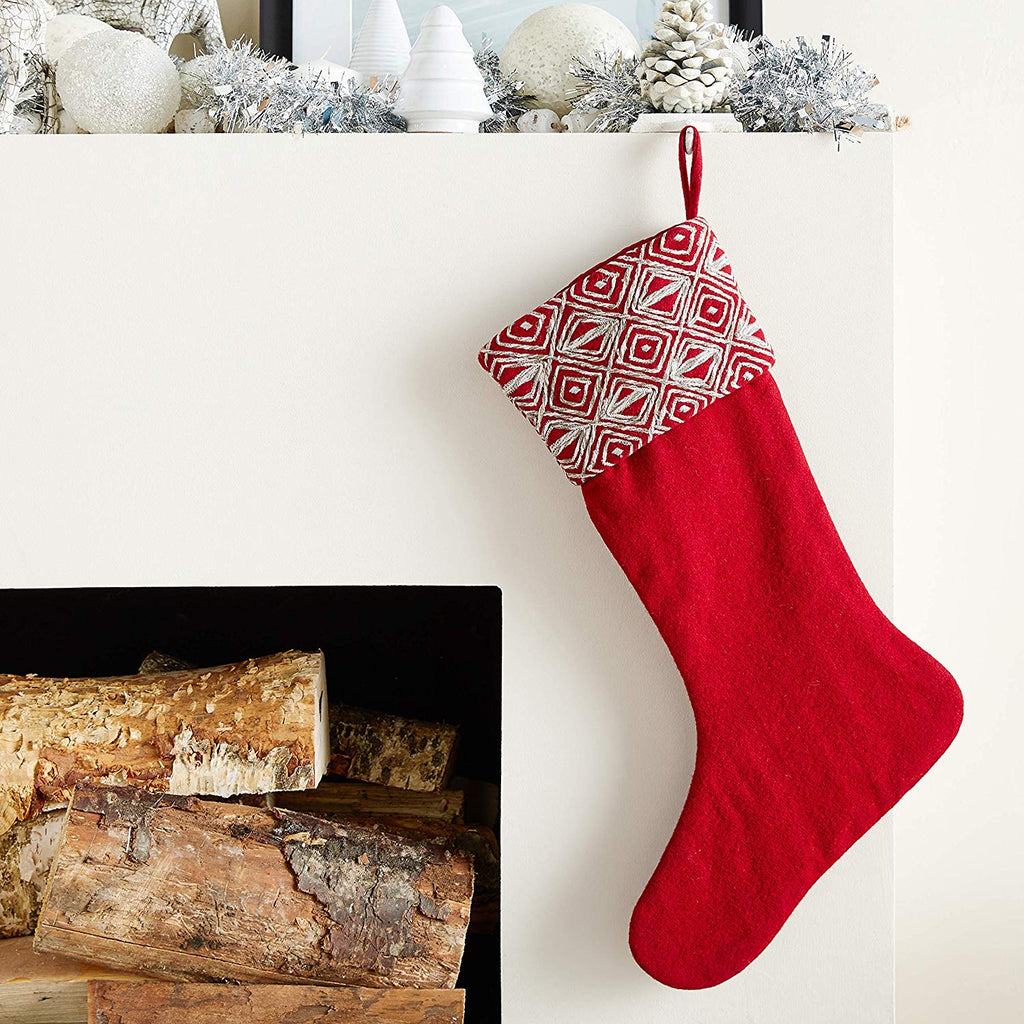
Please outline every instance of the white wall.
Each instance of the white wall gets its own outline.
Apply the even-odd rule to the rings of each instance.
[[[22,202],[4,208],[4,240],[17,239],[18,258],[5,266],[6,314],[0,360],[3,500],[0,504],[0,586],[364,583],[486,583],[504,588],[503,943],[506,1024],[888,1024],[892,1019],[892,837],[888,820],[872,831],[817,884],[764,955],[739,977],[707,993],[678,993],[657,985],[632,963],[626,942],[629,913],[674,826],[692,773],[694,729],[678,674],[649,617],[591,525],[581,499],[530,428],[476,364],[475,351],[491,333],[601,258],[683,216],[672,136],[278,137],[274,136],[17,137],[4,140],[0,182]],[[746,296],[778,351],[778,379],[822,490],[859,570],[884,607],[891,590],[891,179],[892,139],[880,136],[838,160],[829,138],[732,135],[707,139],[704,210],[731,258]],[[805,299],[811,269],[818,302]]]
[[[913,127],[896,138],[896,622],[954,671],[965,693],[965,726],[946,757],[896,811],[896,970],[898,1024],[959,1024],[967,1020],[1014,1024],[1024,1017],[1024,870],[1024,773],[1021,769],[1019,732],[1024,713],[1024,656],[1021,645],[1024,493],[1021,475],[1024,407],[1020,392],[1022,327],[1019,306],[1024,216],[1019,192],[1024,152],[1021,65],[1024,54],[1024,6],[999,0],[970,3],[874,0],[854,4],[813,0],[765,0],[766,32],[779,35],[834,33],[884,80],[878,91],[913,119]]]

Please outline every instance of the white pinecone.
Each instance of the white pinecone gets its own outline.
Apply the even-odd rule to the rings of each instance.
[[[711,21],[708,0],[666,0],[653,27],[653,37],[645,44],[637,72],[643,96],[654,109],[672,113],[690,113],[727,109],[726,97],[736,65],[723,24]]]

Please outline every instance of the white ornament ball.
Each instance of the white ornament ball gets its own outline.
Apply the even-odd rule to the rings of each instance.
[[[210,71],[217,58],[213,55],[203,54],[189,60],[182,65],[179,71],[181,94],[180,109],[194,109],[202,106],[211,100],[210,91],[211,86]]]
[[[556,113],[549,109],[537,109],[527,111],[516,120],[516,127],[520,133],[557,133],[564,130],[562,122]]]
[[[564,130],[571,133],[585,133],[590,131],[591,127],[599,116],[599,112],[588,110],[572,110],[561,118]]]
[[[167,128],[179,106],[181,91],[178,72],[172,60],[156,43],[135,32],[113,30],[89,34],[72,44],[63,54],[56,73],[57,88],[61,101],[81,129],[93,133],[160,133]]]
[[[566,98],[567,88],[571,86],[571,64],[574,56],[589,61],[598,51],[610,55],[618,52],[634,57],[639,51],[638,43],[627,27],[610,13],[590,4],[564,3],[542,9],[529,17],[514,30],[501,56],[500,65],[503,74],[524,81],[524,92],[535,97],[538,106],[553,109],[559,116],[568,113],[570,105]]]
[[[210,117],[205,109],[192,109],[182,108],[174,115],[174,129],[176,134],[193,134],[214,133],[216,128],[214,121]]]
[[[55,66],[68,48],[80,39],[90,34],[100,31],[113,31],[110,25],[98,19],[84,15],[71,13],[57,15],[48,21],[45,32],[44,54],[48,63]]]
[[[66,109],[62,108],[57,113],[58,134],[78,134],[78,126]]]

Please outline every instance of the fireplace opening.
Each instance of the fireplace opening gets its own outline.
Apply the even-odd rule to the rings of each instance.
[[[336,733],[330,740],[327,784],[338,786],[344,801],[363,801],[355,813],[382,817],[372,828],[393,829],[407,842],[442,843],[439,834],[460,833],[449,848],[473,855],[475,883],[456,986],[465,990],[465,1021],[476,1024],[500,1021],[499,803],[501,699],[501,594],[497,587],[399,586],[294,586],[40,589],[0,591],[0,673],[49,678],[56,689],[63,678],[124,676],[127,690],[145,658],[154,651],[193,667],[219,666],[286,651],[323,652],[328,706],[345,720],[345,736],[376,728],[376,720],[442,724],[457,728],[448,763],[438,754],[421,780],[381,777],[389,784],[358,777],[367,773]],[[316,814],[308,791],[270,798],[275,807]],[[420,903],[438,916],[444,892],[432,890]],[[4,940],[0,940],[0,976],[3,972]],[[345,824],[345,811],[329,816]]]

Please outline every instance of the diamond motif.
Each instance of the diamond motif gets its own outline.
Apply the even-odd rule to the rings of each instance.
[[[514,321],[482,349],[479,360],[538,431],[572,482],[580,484],[627,458],[659,436],[771,368],[775,358],[737,288],[729,260],[703,218],[694,218],[631,246],[583,274],[551,300]]]

